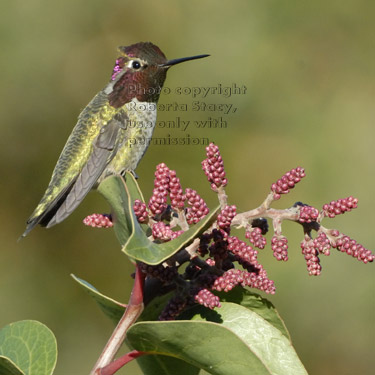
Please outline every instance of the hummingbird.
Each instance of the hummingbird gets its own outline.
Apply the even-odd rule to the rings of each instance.
[[[71,214],[91,189],[97,187],[104,178],[110,175],[122,175],[127,171],[134,172],[147,149],[155,127],[157,103],[169,68],[180,63],[209,56],[207,54],[168,60],[160,48],[150,42],[141,42],[128,46],[122,46],[118,48],[119,56],[116,61],[109,83],[95,96],[79,115],[78,120],[61,153],[54,169],[48,186],[40,202],[30,217],[27,221],[26,229],[21,238],[26,236],[37,224],[49,228],[61,222]]]

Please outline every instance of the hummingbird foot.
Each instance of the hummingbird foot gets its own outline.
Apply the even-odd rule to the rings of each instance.
[[[128,170],[124,171],[121,175],[124,177],[125,177],[125,173],[128,172],[132,174],[135,179],[139,179],[139,177],[134,170]]]

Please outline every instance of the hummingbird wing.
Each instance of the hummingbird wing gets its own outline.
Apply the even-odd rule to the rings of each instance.
[[[51,201],[44,208],[42,212],[31,216],[27,223],[26,231],[20,237],[24,237],[38,224],[45,226],[50,227],[60,222],[70,215],[75,208],[80,204],[83,199],[95,184],[100,176],[103,172],[116,153],[119,143],[123,137],[119,133],[123,133],[124,125],[127,118],[125,111],[120,111],[104,126],[102,126],[97,136],[92,142],[92,150],[88,159],[76,176],[69,181]]]
[[[102,127],[98,136],[93,145],[92,154],[75,181],[72,185],[66,197],[54,215],[49,221],[46,227],[49,228],[61,222],[73,212],[96,183],[115,154],[118,147],[119,131],[123,126],[120,120],[112,119],[106,126]]]

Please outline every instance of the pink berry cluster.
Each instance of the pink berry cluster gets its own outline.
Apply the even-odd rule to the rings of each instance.
[[[205,202],[195,190],[188,188],[185,189],[185,194],[187,201],[188,206],[189,206],[186,210],[186,218],[189,225],[194,224],[198,222],[205,216],[209,213],[209,208]]]
[[[96,228],[108,228],[113,227],[113,223],[109,215],[97,214],[92,214],[84,218],[83,222],[86,226],[90,226]]]
[[[331,218],[335,217],[337,215],[342,214],[346,212],[348,212],[355,208],[357,208],[358,201],[359,200],[351,196],[347,198],[343,199],[339,199],[335,201],[331,201],[329,204],[325,204],[323,207],[323,211],[325,215]]]
[[[350,238],[349,236],[341,235],[332,246],[342,252],[344,252],[353,257],[358,259],[360,261],[365,262],[363,263],[373,262],[375,258],[375,255],[369,250],[360,244],[355,240]]]
[[[182,231],[174,231],[167,225],[164,222],[160,221],[161,222],[156,222],[152,227],[152,235],[155,240],[160,240],[164,242],[169,241],[176,238],[184,232]]]
[[[167,207],[167,199],[169,192],[169,176],[170,170],[163,162],[156,167],[154,185],[153,193],[148,203],[148,207],[153,215],[158,215],[162,214]]]
[[[274,282],[268,279],[266,272],[263,269],[259,274],[254,273],[250,273],[239,269],[234,268],[227,271],[221,276],[215,280],[213,288],[214,290],[227,292],[233,289],[236,285],[240,285],[244,287],[248,286],[252,288],[256,288],[263,291],[267,293],[274,294],[275,290]]]
[[[211,187],[215,192],[220,187],[225,187],[227,184],[226,174],[224,168],[224,164],[218,146],[212,143],[206,147],[206,154],[207,158],[202,161],[202,168],[209,181],[211,183]]]
[[[213,259],[209,258],[208,259],[207,257],[206,262],[209,266],[215,266],[215,261]]]
[[[199,291],[194,297],[195,301],[200,304],[211,309],[212,309],[216,307],[221,307],[220,301],[219,297],[215,295],[210,291],[209,290],[204,288]]]
[[[306,263],[309,275],[320,275],[322,269],[320,264],[319,253],[319,252],[315,247],[313,242],[310,238],[309,240],[305,240],[301,242],[301,245],[302,253],[304,256]]]
[[[281,235],[274,235],[272,238],[271,243],[271,247],[273,251],[273,254],[276,259],[280,261],[287,261],[288,259],[288,242],[287,238]]]
[[[232,236],[228,236],[228,250],[232,252],[236,257],[239,262],[244,266],[248,266],[246,268],[255,269],[253,268],[260,269],[261,267],[257,259],[258,252],[249,245],[243,241],[241,241],[238,237]]]
[[[218,216],[217,221],[218,228],[229,231],[231,224],[232,221],[236,214],[236,206],[234,205],[231,206],[227,205],[221,211]]]
[[[317,220],[317,219],[319,215],[319,211],[315,208],[311,206],[305,205],[304,205],[300,207],[299,215],[299,219],[298,219],[300,223],[310,223]]]
[[[185,216],[186,220],[189,225],[195,224],[208,214],[209,210],[205,202],[195,190],[186,187],[185,194],[184,193],[180,181],[174,170],[171,170],[163,163],[157,166],[155,174],[153,193],[149,201],[148,206],[149,212],[147,212],[143,203],[139,201],[135,201],[134,206],[134,210],[139,222],[143,222],[147,221],[147,216],[151,217],[155,220],[161,220],[161,215],[167,211],[168,207],[167,201],[169,196],[171,202],[170,207],[173,211],[181,212],[185,210]],[[188,206],[185,208],[185,203]]]
[[[190,226],[198,222],[209,213],[209,209],[204,201],[194,189],[187,188],[184,194],[180,181],[175,171],[169,169],[163,162],[156,167],[153,192],[148,204],[148,211],[146,204],[138,200],[134,201],[133,209],[140,223],[148,222],[150,218],[152,219],[149,223],[152,229],[152,235],[154,239],[163,242],[173,240],[184,232],[181,230],[173,231],[168,222],[165,224],[163,216],[167,211],[168,207],[172,208],[172,212],[179,212],[185,215],[186,221]],[[167,205],[168,196],[170,199],[170,206]],[[186,202],[188,207],[184,208]]]
[[[336,230],[328,231],[329,235],[323,232],[319,232],[318,236],[314,239],[309,238],[301,243],[302,253],[304,254],[308,269],[310,275],[319,275],[321,270],[319,258],[319,254],[330,255],[330,249],[334,248],[351,256],[365,263],[373,262],[375,258],[375,255],[369,250],[364,247],[355,240],[350,238],[351,237],[342,234]]]
[[[145,203],[137,199],[137,200],[134,201],[134,205],[133,206],[134,212],[137,218],[138,222],[143,223],[144,223],[148,220],[148,216],[147,207]]]
[[[262,232],[261,228],[257,227],[251,228],[251,229],[246,231],[245,236],[250,242],[253,246],[260,249],[264,249],[264,246],[265,248],[267,242],[265,237],[262,234]]]
[[[331,246],[330,241],[327,236],[324,232],[321,232],[313,241],[313,245],[316,250],[321,254],[328,255],[326,256],[330,255],[330,250]]]
[[[183,193],[182,186],[181,188],[180,180],[177,176],[175,171],[171,169],[169,176],[169,189],[170,193],[171,207],[177,210],[180,210],[184,208],[185,199],[186,199],[185,195]]]
[[[294,188],[295,184],[297,184],[305,175],[304,169],[300,167],[291,170],[283,175],[277,182],[272,184],[271,186],[271,190],[274,194],[274,199],[276,200],[280,198],[281,194],[285,194],[289,193],[290,189]]]

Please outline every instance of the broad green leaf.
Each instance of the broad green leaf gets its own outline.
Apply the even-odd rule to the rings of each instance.
[[[107,296],[102,293],[92,285],[86,281],[77,277],[71,273],[71,277],[93,298],[100,308],[104,314],[112,320],[116,325],[125,311],[125,305]],[[173,291],[167,294],[162,296],[158,296],[152,299],[151,301],[145,308],[138,320],[141,321],[149,320],[150,321],[159,319],[158,317],[166,304],[173,294]]]
[[[126,172],[125,177],[126,185],[128,189],[129,195],[132,199],[132,201],[136,200],[137,199],[143,202],[145,202],[143,195],[137,182],[133,174],[129,172]]]
[[[272,303],[259,295],[239,286],[228,292],[215,292],[215,294],[219,296],[221,302],[231,302],[242,306],[255,312],[279,330],[280,330],[282,334],[290,340],[290,336],[283,321]],[[213,311],[206,308],[200,305],[195,305],[181,314],[178,319],[185,320],[191,320],[198,316],[203,319],[215,322],[221,322],[220,311],[220,309]]]
[[[132,230],[130,222],[130,215],[128,210],[129,204],[129,198],[125,188],[124,180],[119,176],[110,176],[103,180],[99,185],[98,190],[108,202],[112,209],[111,213],[114,224],[114,230],[120,244],[123,245],[128,239]]]
[[[284,335],[284,333],[274,326],[273,322],[277,319],[276,314],[272,317],[273,312],[267,312],[262,308],[257,308],[255,313],[249,305],[253,305],[258,307],[258,303],[253,304],[252,298],[249,298],[247,307],[245,308],[235,303],[222,302],[222,307],[214,310],[220,317],[221,324],[231,330],[248,344],[251,349],[270,371],[270,374],[286,375],[291,374],[295,375],[300,374],[307,374],[294,349],[290,341],[289,336]],[[196,315],[194,319],[202,320],[202,317]],[[265,318],[270,318],[270,322]],[[263,318],[262,314],[266,315]]]
[[[283,321],[278,312],[272,303],[258,294],[250,291],[244,288],[238,286],[227,293],[225,292],[219,292],[217,294],[222,302],[231,302],[236,303],[253,311],[259,315],[264,319],[270,323],[284,334],[284,336],[291,340],[290,335]]]
[[[133,174],[126,172],[125,176],[125,180],[120,176],[111,176],[107,178],[99,185],[98,190],[101,193],[111,206],[112,210],[112,216],[114,224],[114,230],[119,241],[122,246],[125,244],[130,235],[132,230],[131,223],[131,216],[129,212],[129,207],[131,207],[131,212],[135,200],[138,199],[144,202],[144,198]],[[141,227],[145,232],[148,228],[148,226],[142,224]],[[130,201],[132,202],[130,206]]]
[[[125,305],[99,292],[96,288],[86,281],[77,277],[71,273],[71,276],[95,301],[106,316],[108,316],[116,325],[124,313],[125,309]]]
[[[170,322],[152,322],[137,323],[130,328],[127,335],[127,339],[131,346],[138,350],[147,351],[156,354],[170,356],[183,360],[198,368],[202,368],[211,374],[219,375],[245,375],[254,374],[258,375],[267,374],[267,372],[262,372],[264,367],[259,359],[252,353],[244,342],[232,332],[220,324],[209,322],[172,321]]]
[[[200,369],[184,361],[170,356],[158,355],[148,355],[137,358],[137,362],[141,368],[144,375],[197,375],[200,373]]]
[[[0,356],[0,375],[24,375],[24,372],[23,372],[17,367],[15,363],[10,360],[9,358],[2,356]]]
[[[52,374],[56,364],[57,354],[57,346],[55,336],[46,326],[39,322],[30,320],[26,320],[9,324],[0,330],[0,356],[2,357],[0,369],[12,364],[10,372],[2,372],[5,374],[43,375],[48,375]],[[17,368],[22,372],[13,372]]]
[[[202,234],[205,230],[209,228],[216,219],[217,214],[219,206],[199,222],[191,227],[185,232],[174,240],[160,244],[156,244],[150,241],[141,228],[133,212],[131,213],[132,233],[122,250],[129,256],[135,260],[141,261],[148,264],[154,265],[159,264],[169,258],[181,249],[189,244],[198,236]]]
[[[133,209],[134,201],[138,199],[139,200],[143,202],[145,202],[143,195],[137,182],[137,181],[132,173],[128,172],[126,172],[125,177],[126,185],[129,196],[132,203],[131,207],[133,211]],[[140,226],[145,233],[150,232],[151,234],[151,230],[147,224],[140,224]]]
[[[246,375],[250,374],[265,375],[306,375],[307,373],[294,350],[289,340],[276,328],[256,313],[242,306],[231,303],[223,302],[221,307],[212,312],[219,323],[210,322],[196,316],[194,321],[154,322],[136,323],[128,332],[127,338],[132,346],[136,349],[150,352],[161,355],[167,355],[181,359],[214,375]]]

